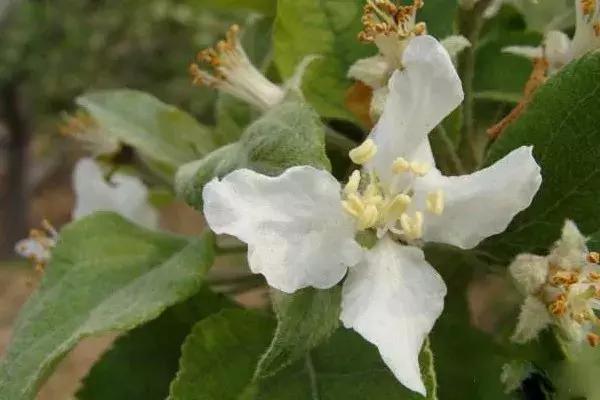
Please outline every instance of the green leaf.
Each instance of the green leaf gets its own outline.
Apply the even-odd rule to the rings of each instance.
[[[167,166],[173,171],[180,165],[193,160],[212,151],[215,147],[209,129],[202,126],[191,116],[173,106],[165,104],[147,93],[125,89],[90,93],[78,98],[77,103],[88,111],[106,133],[115,137],[125,143],[134,147],[148,157]]]
[[[113,213],[98,213],[73,223],[64,228],[40,286],[22,309],[13,331],[13,338],[0,365],[0,399],[32,400],[38,388],[65,354],[83,338],[113,331],[129,330],[160,315],[167,307],[187,299],[199,290],[204,275],[213,262],[214,240],[210,233],[198,239],[187,239],[142,229]]]
[[[458,1],[438,0],[429,0],[425,2],[425,6],[418,12],[417,19],[419,21],[427,22],[427,30],[429,34],[434,36],[440,40],[456,33],[455,30],[455,21],[459,6]]]
[[[584,234],[589,234],[598,230],[600,210],[596,203],[600,195],[600,186],[594,184],[600,173],[598,160],[600,156],[598,121],[600,117],[600,52],[595,52],[567,66],[538,90],[532,102],[520,118],[506,129],[499,140],[491,147],[486,164],[489,165],[521,145],[533,145],[535,158],[542,168],[543,184],[531,206],[515,218],[505,233],[491,238],[484,243],[482,248],[506,261],[521,252],[545,252],[559,235],[565,219],[570,218],[576,222]]]
[[[274,374],[295,361],[303,357],[309,351],[327,339],[339,327],[339,321],[341,298],[341,287],[335,287],[328,290],[319,290],[311,288],[305,289],[292,294],[287,294],[277,291],[272,292],[273,305],[277,315],[278,322],[274,337],[267,351],[261,358],[256,370],[256,377],[263,378]]]
[[[330,169],[330,164],[325,153],[325,129],[318,116],[310,107],[297,101],[286,101],[268,112],[254,123],[244,132],[239,141],[221,148],[202,159],[182,166],[176,175],[176,190],[189,204],[198,209],[202,208],[202,187],[215,176],[221,177],[236,169],[247,168],[269,175],[277,175],[290,167],[298,165],[311,165],[318,168]]]
[[[251,399],[254,388],[251,384],[254,368],[260,356],[269,343],[274,327],[274,320],[246,310],[225,310],[201,321],[195,326],[183,345],[179,371],[171,386],[169,400],[212,400]]]
[[[205,287],[196,295],[187,301],[167,309],[160,317],[137,328],[117,340],[109,351],[95,364],[83,383],[83,387],[77,394],[78,400],[129,400],[133,399],[156,400],[164,400],[168,395],[170,382],[174,379],[177,372],[181,346],[187,336],[196,322],[224,308],[230,308],[234,305],[221,296],[215,294]]]
[[[342,399],[347,400],[382,399],[416,400],[424,397],[404,389],[384,364],[376,348],[365,341],[357,334],[350,330],[340,329],[324,344],[316,348],[300,362],[294,364],[275,376],[259,383],[252,381],[254,365],[269,343],[274,327],[274,320],[248,311],[228,310],[212,316],[198,323],[184,345],[180,372],[171,387],[170,400],[244,400],[251,399],[304,400],[309,399],[332,400]],[[432,355],[424,350],[422,357],[423,371],[431,371]],[[429,375],[425,380],[430,386],[435,378]],[[435,394],[435,387],[428,386],[429,391]],[[435,400],[432,393],[427,399]]]
[[[323,57],[310,65],[303,80],[303,92],[309,101],[322,116],[331,118],[354,119],[344,105],[346,92],[352,83],[346,76],[349,68],[356,60],[373,55],[376,51],[375,46],[361,45],[356,38],[362,28],[361,19],[364,0],[278,0],[277,14],[275,22],[274,39],[275,63],[284,78],[291,78],[297,65],[308,55],[318,55]]]
[[[242,9],[259,12],[265,15],[274,15],[276,10],[276,0],[216,0],[200,0],[196,2],[203,7],[209,7],[227,10],[237,10]]]

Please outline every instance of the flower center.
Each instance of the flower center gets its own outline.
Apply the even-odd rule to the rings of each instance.
[[[203,50],[198,53],[196,58],[198,63],[205,64],[212,68],[213,73],[202,70],[198,64],[194,63],[190,65],[189,70],[195,85],[213,87],[223,91],[263,110],[267,110],[281,102],[285,94],[281,88],[268,80],[252,64],[245,52],[239,40],[239,33],[240,29],[238,25],[234,25],[229,28],[225,40],[220,41],[214,47]]]
[[[579,267],[568,269],[564,269],[551,264],[547,280],[538,292],[538,298],[544,303],[559,325],[564,325],[584,331],[589,344],[594,347],[600,344],[600,336],[595,332],[600,332],[600,321],[594,312],[595,304],[600,298],[600,272]],[[600,261],[600,255],[594,251],[588,254],[587,261],[594,266]]]
[[[425,214],[413,207],[413,211],[409,210],[415,199],[413,187],[416,180],[425,176],[430,171],[431,165],[399,158],[390,165],[391,170],[397,175],[403,177],[407,183],[402,190],[393,190],[382,183],[374,171],[360,173],[359,169],[354,171],[344,189],[342,205],[346,212],[355,218],[358,230],[375,229],[379,238],[390,232],[402,240],[409,242],[421,239],[423,235],[423,226]],[[371,139],[367,139],[363,144],[350,152],[350,157],[355,164],[364,165],[372,159],[377,152],[377,147]],[[444,212],[444,194],[441,189],[427,194],[423,208],[432,214],[439,215]]]
[[[79,110],[73,115],[65,114],[63,118],[63,122],[59,128],[60,133],[65,136],[72,138],[81,143],[83,147],[94,155],[114,154],[119,150],[120,144],[118,140],[108,135],[100,128],[95,120],[88,114]]]
[[[397,6],[389,0],[368,0],[364,8],[362,17],[363,29],[358,36],[359,40],[366,43],[375,43],[378,47],[381,53],[393,64],[399,68],[400,64],[402,51],[406,43],[405,39],[427,33],[426,24],[422,22],[416,24],[416,13],[424,4],[423,0],[413,0],[413,4],[409,6]]]
[[[30,232],[29,238],[19,241],[15,248],[18,254],[29,259],[38,271],[43,271],[50,258],[52,248],[54,248],[58,239],[58,233],[52,225],[46,220],[42,220],[42,229],[32,229]]]

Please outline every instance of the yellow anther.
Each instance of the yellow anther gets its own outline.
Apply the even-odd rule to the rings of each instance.
[[[580,0],[580,3],[583,15],[587,16],[593,14],[595,11],[596,3],[595,5],[596,0]]]
[[[371,160],[373,156],[377,153],[377,147],[372,139],[368,139],[357,147],[349,152],[349,156],[355,164],[362,165],[366,163]]]
[[[361,174],[359,170],[354,170],[349,179],[345,187],[344,188],[344,193],[347,195],[353,194],[357,193],[358,190],[360,185],[361,179]]]
[[[372,204],[368,204],[358,218],[358,229],[361,230],[367,229],[375,226],[379,219],[379,212],[376,206]]]
[[[404,173],[410,170],[411,168],[411,164],[405,159],[401,157],[399,157],[393,162],[392,167],[392,171],[397,174]]]
[[[416,175],[421,177],[426,175],[431,169],[431,165],[427,163],[411,162],[410,164],[410,168],[412,172]]]
[[[589,253],[587,257],[588,262],[598,264],[600,263],[600,253],[592,251],[592,252]]]
[[[445,206],[445,198],[443,190],[437,190],[437,191],[429,193],[426,200],[427,210],[432,213],[436,215],[440,215],[443,213]]]
[[[420,22],[416,24],[414,30],[414,34],[417,36],[426,35],[427,33],[427,27],[425,22]]]
[[[587,340],[590,346],[593,347],[597,347],[600,343],[600,336],[594,333],[588,333],[587,336]]]
[[[357,218],[364,212],[365,208],[365,204],[359,196],[355,194],[350,194],[346,200],[342,201],[342,205],[345,210],[351,215]]]
[[[400,222],[403,232],[407,239],[414,240],[422,238],[423,234],[423,214],[420,212],[415,212],[414,216],[412,217],[405,213],[400,216]]]
[[[399,194],[386,204],[384,211],[386,220],[391,221],[395,221],[399,219],[406,210],[411,203],[411,199],[408,195],[404,194]]]

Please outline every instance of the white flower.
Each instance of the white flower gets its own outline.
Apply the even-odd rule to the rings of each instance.
[[[22,257],[29,259],[35,266],[38,271],[42,271],[49,261],[51,256],[51,251],[56,245],[58,238],[58,233],[50,223],[46,219],[42,223],[42,229],[32,229],[28,238],[19,241],[15,246],[15,252]]]
[[[355,171],[344,188],[329,173],[309,166],[292,167],[277,177],[268,177],[249,170],[238,170],[220,180],[216,179],[204,187],[204,213],[210,226],[216,233],[233,235],[248,244],[248,261],[252,271],[263,274],[270,285],[288,293],[305,287],[330,288],[347,276],[343,289],[341,319],[346,327],[354,329],[378,348],[383,359],[395,375],[407,387],[424,395],[425,391],[419,370],[418,357],[423,342],[442,310],[446,287],[440,276],[427,262],[419,245],[424,241],[444,242],[464,248],[473,247],[486,237],[503,231],[515,214],[529,205],[541,182],[540,170],[527,147],[518,149],[493,166],[469,176],[445,177],[435,168],[427,134],[463,100],[461,82],[447,53],[436,40],[427,35],[412,40],[403,56],[404,69],[394,73],[383,115],[367,142],[351,152],[351,159],[365,164],[363,171]],[[362,230],[377,232],[379,239],[371,250],[363,250],[355,240],[356,233]]]
[[[544,42],[541,47],[523,46],[510,46],[503,49],[504,52],[513,54],[525,57],[529,59],[544,58],[548,61],[550,74],[554,73],[573,60],[581,57],[590,51],[600,48],[600,0],[575,0],[575,8],[577,17],[575,34],[572,41],[567,35],[560,31],[552,30],[548,31],[545,36]]]
[[[412,38],[427,34],[426,24],[422,22],[416,23],[416,15],[418,11],[424,4],[423,0],[413,0],[413,4],[408,6],[397,6],[389,0],[380,0],[376,1],[368,1],[364,9],[363,21],[363,30],[359,34],[359,40],[368,43],[373,43],[379,48],[379,55],[359,60],[352,65],[348,72],[348,77],[362,82],[373,90],[373,98],[371,106],[371,115],[375,120],[381,115],[388,92],[387,84],[394,71],[404,68],[402,63],[403,53]],[[453,59],[462,51],[470,46],[470,42],[462,36],[454,35],[443,40],[442,44]]]
[[[524,343],[536,337],[540,331],[552,324],[556,325],[567,339],[574,342],[586,341],[593,346],[600,344],[600,324],[594,310],[600,310],[600,267],[598,263],[600,257],[599,253],[590,253],[586,245],[586,240],[572,221],[566,221],[562,233],[561,239],[557,241],[549,255],[545,257],[524,254],[517,257],[509,269],[514,279],[524,291],[526,296],[515,332],[512,339],[519,343]]]
[[[265,111],[280,103],[284,98],[285,92],[282,88],[268,80],[251,62],[244,50],[239,39],[239,26],[234,25],[229,28],[225,40],[220,41],[215,47],[201,51],[197,56],[198,62],[207,64],[215,70],[213,74],[203,70],[196,64],[190,65],[190,71],[195,84],[213,87],[253,105],[259,109]]]
[[[80,111],[72,115],[65,114],[64,119],[64,123],[60,128],[60,132],[64,135],[72,138],[79,142],[86,151],[90,152],[92,156],[108,155],[116,153],[120,148],[120,144],[117,139],[105,133],[98,125],[92,117],[84,112]]]
[[[151,229],[158,228],[158,213],[148,202],[148,189],[137,177],[116,173],[107,181],[99,165],[92,158],[82,158],[75,166],[73,177],[73,183],[76,199],[76,203],[72,215],[73,219],[77,219],[97,211],[113,211],[138,224]]]

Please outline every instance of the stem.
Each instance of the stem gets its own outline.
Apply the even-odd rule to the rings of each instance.
[[[457,152],[454,144],[448,135],[446,130],[440,123],[430,136],[431,144],[435,151],[435,154],[442,158],[441,163],[441,169],[449,174],[456,175],[462,175],[466,173],[466,170]]]
[[[235,255],[244,253],[247,251],[247,247],[245,246],[219,247],[221,246],[215,245],[215,251],[218,256]]]
[[[464,122],[461,141],[459,148],[459,152],[469,168],[474,168],[478,162],[477,152],[475,148],[476,131],[475,127],[474,104],[474,84],[476,61],[476,52],[479,42],[479,37],[485,20],[483,14],[493,0],[480,0],[474,5],[472,9],[460,9],[459,14],[459,32],[470,41],[471,45],[462,54],[459,59],[459,71],[463,85],[465,95],[462,109]]]

